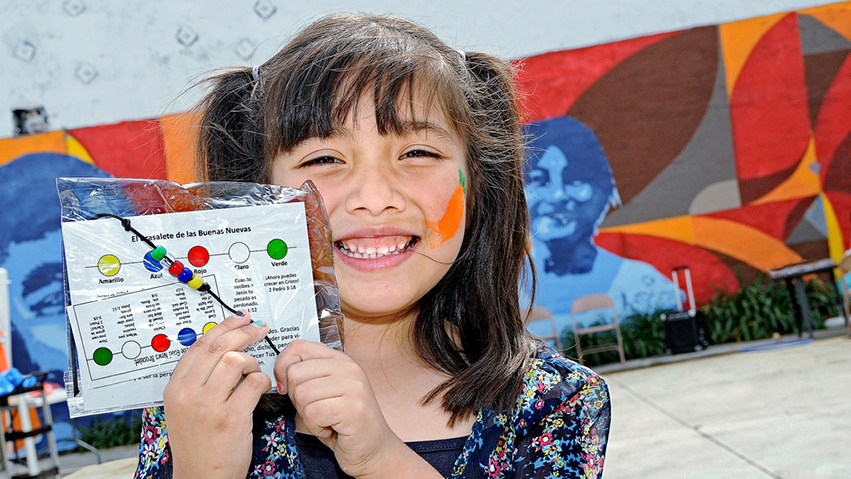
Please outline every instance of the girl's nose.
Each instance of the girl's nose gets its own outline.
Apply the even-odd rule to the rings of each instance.
[[[352,213],[362,211],[374,216],[379,215],[387,210],[401,211],[405,209],[406,201],[399,188],[400,182],[393,174],[389,166],[377,164],[371,165],[360,165],[354,174],[348,179],[350,183],[346,206],[348,211]]]

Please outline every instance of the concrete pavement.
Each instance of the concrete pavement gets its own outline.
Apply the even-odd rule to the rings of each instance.
[[[634,478],[781,478],[786,479],[851,478],[851,338],[841,336],[781,349],[715,356],[641,369],[603,374],[611,389],[613,416],[604,474],[605,479]]]

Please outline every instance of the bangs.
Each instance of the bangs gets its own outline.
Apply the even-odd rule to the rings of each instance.
[[[277,120],[265,126],[266,152],[272,155],[290,151],[303,141],[312,138],[327,138],[342,129],[350,113],[356,125],[355,113],[361,101],[374,101],[376,126],[380,134],[403,134],[425,123],[427,119],[414,117],[417,111],[429,111],[433,108],[442,113],[466,144],[466,131],[459,131],[459,125],[469,124],[465,96],[449,76],[457,75],[444,57],[433,50],[427,53],[414,51],[409,45],[401,44],[388,45],[386,39],[375,39],[365,49],[362,41],[351,41],[337,50],[328,51],[326,44],[321,57],[306,56],[300,65],[292,65],[291,75],[282,75],[279,82],[269,84],[267,108],[275,108],[263,117]],[[372,91],[372,98],[367,97]]]

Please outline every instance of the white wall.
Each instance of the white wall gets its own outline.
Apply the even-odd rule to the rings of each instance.
[[[0,65],[0,138],[13,135],[12,109],[45,106],[51,129],[64,129],[152,117],[185,109],[193,96],[174,99],[200,73],[219,66],[258,64],[273,53],[298,27],[321,13],[336,10],[390,12],[409,17],[436,30],[441,37],[465,50],[479,49],[513,58],[709,24],[714,24],[834,2],[822,0],[540,0],[529,1],[457,0],[432,0],[427,2],[312,0],[236,0],[215,2],[208,0],[0,0],[0,30],[3,42]],[[198,38],[184,46],[178,40],[178,32]],[[254,11],[275,11],[265,20]]]

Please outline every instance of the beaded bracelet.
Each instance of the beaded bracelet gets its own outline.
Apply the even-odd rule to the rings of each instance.
[[[119,220],[126,231],[131,232],[152,248],[144,257],[144,264],[147,269],[153,272],[157,272],[166,269],[174,277],[191,288],[210,295],[227,310],[238,316],[244,316],[242,312],[234,309],[223,301],[202,278],[171,256],[163,246],[154,244],[151,240],[132,227],[130,220],[115,214],[107,213],[99,213],[89,219],[96,219],[106,217],[111,217]],[[264,339],[276,354],[281,354],[267,335]]]

